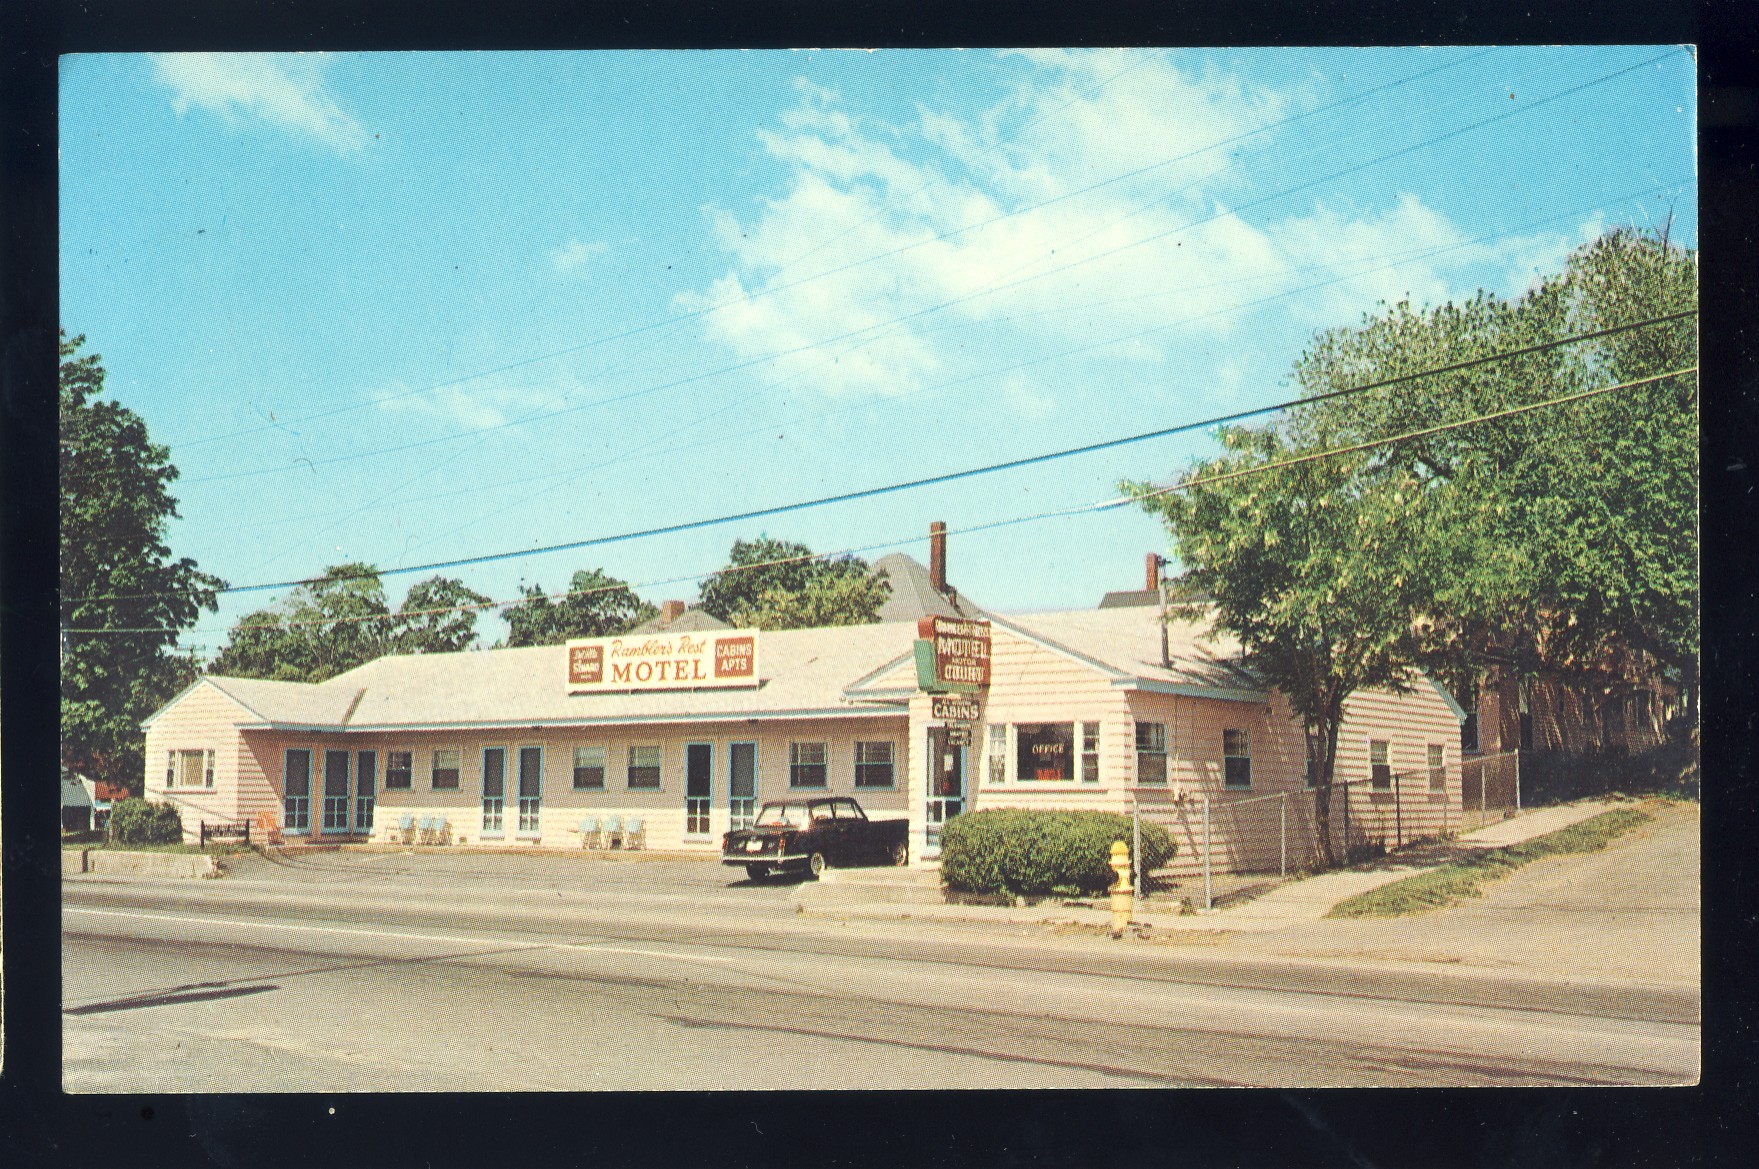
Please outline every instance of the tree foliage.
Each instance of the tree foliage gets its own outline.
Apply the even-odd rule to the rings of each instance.
[[[144,774],[142,720],[195,677],[193,665],[171,651],[180,630],[192,624],[203,610],[214,611],[221,580],[198,570],[193,559],[171,557],[166,530],[178,509],[168,487],[178,474],[165,447],[152,443],[143,419],[117,402],[102,398],[105,374],[99,354],[80,354],[85,338],[69,338],[63,330],[60,343],[60,469],[59,612],[64,634],[61,679],[62,763],[84,774],[139,789]]]
[[[637,596],[625,582],[596,569],[575,571],[567,592],[550,599],[538,585],[521,586],[523,600],[500,610],[510,629],[507,645],[512,647],[562,644],[569,639],[619,634],[655,616],[659,610]]]
[[[1687,318],[1300,406],[1280,426],[1224,429],[1222,456],[1194,465],[1184,491],[1160,492],[1147,483],[1124,485],[1167,524],[1191,585],[1212,597],[1217,622],[1240,636],[1261,676],[1285,693],[1318,745],[1321,829],[1326,818],[1342,701],[1359,688],[1400,684],[1420,662],[1457,680],[1471,676],[1474,654],[1490,642],[1517,647],[1532,667],[1591,671],[1644,654],[1694,679],[1697,648],[1697,381],[1694,373],[1487,422],[1465,423],[1482,415],[1696,366],[1696,320]],[[1696,308],[1696,258],[1657,235],[1617,229],[1573,253],[1562,270],[1512,303],[1481,293],[1466,303],[1419,311],[1402,302],[1352,328],[1322,332],[1294,367],[1305,398]],[[1346,455],[1325,452],[1455,423],[1464,425]]]
[[[891,592],[885,576],[872,574],[867,562],[855,557],[819,558],[807,545],[760,536],[752,541],[734,541],[727,566],[702,585],[700,607],[715,617],[739,627],[787,629],[876,622],[878,611]]]
[[[391,611],[375,566],[352,562],[328,567],[320,578],[299,588],[269,607],[246,615],[233,627],[228,642],[209,669],[212,674],[317,683],[390,653],[452,652],[468,648],[475,640],[476,607],[490,600],[454,579],[436,576],[412,587],[397,613]]]

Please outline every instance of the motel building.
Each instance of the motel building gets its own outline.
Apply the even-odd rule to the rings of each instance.
[[[710,855],[767,800],[853,795],[872,818],[909,818],[911,865],[934,863],[942,824],[960,813],[997,806],[1128,811],[1137,803],[1178,838],[1175,874],[1198,863],[1206,818],[1216,871],[1261,871],[1310,857],[1316,848],[1304,732],[1283,698],[1256,681],[1235,644],[1200,620],[1165,618],[1150,594],[1114,594],[1101,609],[970,618],[956,615],[797,631],[709,629],[639,633],[554,646],[384,657],[319,684],[205,676],[146,720],[147,798],[176,803],[192,840],[200,824],[251,822],[253,837],[295,843],[416,843],[455,848],[546,849],[623,846]],[[1423,675],[1402,691],[1360,692],[1348,702],[1335,778],[1351,782],[1353,834],[1407,840],[1460,823],[1460,708]],[[616,817],[620,835],[598,831]]]

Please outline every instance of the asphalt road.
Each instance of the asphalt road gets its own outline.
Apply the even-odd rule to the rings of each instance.
[[[1696,1080],[1700,1050],[1696,1014],[1580,996],[1537,997],[1519,984],[1445,982],[1397,971],[1344,973],[1220,953],[1202,943],[1162,947],[1036,930],[935,923],[836,923],[795,916],[786,885],[749,885],[701,861],[368,854],[321,857],[270,872],[255,858],[219,882],[68,881],[64,912],[64,1087],[73,1092],[1088,1087],[1092,1086],[1678,1084]]]

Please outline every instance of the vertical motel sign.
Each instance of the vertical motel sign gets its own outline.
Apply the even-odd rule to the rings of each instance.
[[[990,680],[991,631],[989,621],[932,616],[919,619],[915,655],[919,689],[932,693],[975,694],[988,687]]]

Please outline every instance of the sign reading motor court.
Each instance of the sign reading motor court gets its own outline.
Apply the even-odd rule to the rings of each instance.
[[[754,687],[758,684],[757,633],[751,631],[633,635],[567,641],[567,684],[570,693],[707,688]]]
[[[987,620],[970,620],[938,616],[919,618],[918,637],[931,643],[933,658],[933,679],[936,684],[987,687],[990,683],[991,626]]]

